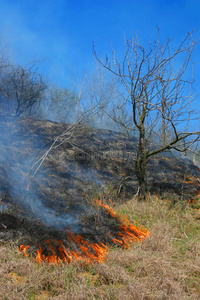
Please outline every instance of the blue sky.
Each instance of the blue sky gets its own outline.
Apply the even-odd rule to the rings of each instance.
[[[94,41],[98,56],[111,55],[111,45],[120,56],[123,50],[123,43],[124,37],[131,38],[136,30],[141,43],[145,43],[149,40],[149,36],[155,37],[157,32],[156,26],[161,27],[161,36],[163,41],[169,37],[179,42],[183,39],[187,32],[197,29],[195,36],[200,38],[200,0],[103,0],[99,1],[93,0],[36,0],[32,1],[28,0],[0,0],[0,26],[1,30],[0,35],[6,41],[10,54],[15,60],[15,62],[22,64],[35,60],[44,60],[40,68],[41,72],[51,80],[62,86],[69,85],[69,72],[73,71],[74,73],[79,74],[86,70],[91,70],[94,65],[94,58],[92,52],[92,44]],[[194,52],[194,61],[198,67],[200,59],[200,51]]]

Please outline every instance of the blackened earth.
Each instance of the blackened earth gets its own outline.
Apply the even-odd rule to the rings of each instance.
[[[100,191],[109,197],[109,192],[113,195],[112,202],[131,200],[138,188],[137,180],[134,171],[134,158],[138,140],[134,137],[128,137],[120,133],[107,130],[92,129],[82,125],[76,126],[74,129],[68,124],[22,118],[0,113],[0,120],[0,241],[16,241],[20,243],[31,244],[34,248],[45,239],[55,240],[59,237],[62,241],[68,230],[81,235],[86,239],[92,242],[101,242],[106,243],[111,240],[110,232],[115,237],[120,223],[110,215],[103,208],[99,208],[91,201]],[[163,197],[167,197],[186,202],[199,192],[200,188],[199,182],[200,170],[189,160],[181,158],[177,159],[170,154],[166,153],[156,157],[149,162],[147,172],[148,192]],[[54,146],[43,161],[42,159],[54,142]],[[55,139],[65,131],[65,133],[56,143]]]

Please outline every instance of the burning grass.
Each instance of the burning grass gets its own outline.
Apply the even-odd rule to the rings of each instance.
[[[83,261],[86,263],[91,263],[92,261],[103,262],[105,259],[108,249],[107,245],[102,242],[98,236],[99,241],[97,242],[88,241],[87,239],[80,235],[74,234],[68,230],[63,236],[67,242],[69,246],[75,246],[75,250],[71,251],[70,247],[66,247],[61,240],[56,240],[54,236],[51,240],[44,240],[38,244],[38,248],[36,251],[36,262],[40,263],[40,262],[44,261],[49,263],[53,263],[57,264],[62,262],[66,263],[70,263],[75,260],[79,261]],[[96,198],[95,203],[100,207],[102,211],[99,216],[99,218],[106,214],[110,217],[108,218],[104,216],[104,222],[108,222],[107,225],[107,233],[105,233],[107,240],[116,245],[126,248],[128,248],[132,242],[140,242],[150,235],[150,232],[145,228],[141,226],[137,227],[129,222],[127,217],[123,219],[115,213],[115,212],[111,207],[106,204],[104,204]],[[29,256],[30,245],[25,245],[23,244],[19,246],[19,251],[21,251],[25,256]],[[111,228],[109,232],[109,222],[110,218],[114,222],[115,228]],[[97,231],[93,230],[93,239],[98,232]],[[101,238],[105,238],[103,235]]]
[[[87,299],[147,299],[151,300],[170,299],[187,299],[195,300],[200,299],[200,253],[199,230],[199,219],[195,217],[200,208],[193,208],[190,204],[183,207],[180,202],[171,207],[171,202],[165,201],[153,197],[145,203],[138,203],[135,199],[116,208],[117,214],[128,215],[129,220],[144,224],[150,230],[151,234],[143,243],[134,243],[127,249],[116,247],[109,249],[106,260],[100,264],[94,261],[88,265],[81,261],[74,261],[66,266],[63,262],[58,265],[43,263],[37,265],[31,256],[27,258],[20,254],[16,248],[16,244],[1,244],[0,249],[0,294],[2,300],[11,299],[22,299],[39,300],[51,299],[55,300],[72,299],[80,300]],[[200,200],[195,199],[196,207]]]

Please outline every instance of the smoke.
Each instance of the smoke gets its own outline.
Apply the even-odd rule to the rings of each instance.
[[[108,157],[116,157],[123,158],[127,155],[124,143],[118,142],[117,149],[112,149],[112,143],[101,153],[91,145],[92,152],[84,151],[84,146],[88,143],[79,133],[75,140],[75,144],[79,143],[79,137],[82,144],[83,151],[76,148],[73,149],[67,146],[55,147],[55,150],[51,151],[47,159],[32,179],[30,183],[27,177],[32,169],[33,160],[38,154],[39,150],[43,149],[38,156],[41,157],[47,150],[53,139],[68,128],[69,126],[65,124],[31,119],[19,118],[13,115],[0,113],[0,147],[1,151],[0,156],[0,197],[6,187],[9,196],[14,203],[14,208],[17,215],[22,207],[22,216],[27,215],[31,219],[56,229],[68,229],[74,232],[80,232],[82,228],[82,216],[93,216],[96,212],[94,207],[84,199],[84,195],[89,195],[93,192],[94,184],[96,189],[101,189],[106,181],[110,179],[111,173],[95,169],[96,162],[98,166],[98,158],[101,161]],[[99,147],[102,140],[109,140],[111,136],[110,132],[99,134]],[[116,133],[115,140],[118,140],[120,135]],[[1,206],[0,211],[6,207]],[[93,139],[89,142],[93,144]],[[98,136],[97,138],[97,147],[98,145]],[[83,194],[86,192],[90,194]]]
[[[28,189],[26,179],[31,167],[32,161],[40,148],[45,142],[40,135],[37,135],[28,131],[26,122],[30,122],[30,120],[20,122],[19,119],[14,116],[3,114],[1,114],[0,125],[0,147],[1,151],[0,158],[0,187],[1,195],[6,186],[9,196],[13,201],[15,206],[22,207],[25,212],[46,225],[58,229],[62,229],[67,228],[75,232],[79,231],[80,227],[79,220],[79,214],[77,209],[77,214],[73,212],[71,213],[60,211],[45,205],[42,199],[44,198],[42,186],[42,182],[44,174],[40,173],[34,180],[33,185],[32,183]],[[1,203],[0,210],[2,211],[7,209],[6,203]],[[34,145],[34,148],[30,148],[30,145]],[[49,199],[46,199],[47,204]]]
[[[133,131],[133,125],[130,108],[126,102],[125,97],[126,97],[125,93],[122,89],[114,76],[107,73],[102,66],[96,65],[94,69],[90,73],[86,73],[81,76],[75,76],[73,73],[71,78],[72,84],[67,87],[62,87],[55,84],[51,84],[46,94],[46,100],[42,101],[40,109],[36,114],[36,117],[44,120],[49,120],[55,122],[62,122],[72,124],[78,119],[87,111],[98,109],[97,113],[88,119],[83,123],[87,126],[98,129],[105,129],[118,132]]]
[[[70,107],[69,106],[66,101],[65,105],[61,102],[57,104],[56,103],[53,105],[50,99],[46,99],[48,100],[42,102],[38,111],[34,113],[34,117],[38,118],[42,120],[48,120],[54,122],[61,122],[70,124],[74,124],[80,115],[81,115],[82,111],[75,113],[76,107],[75,109],[75,105]]]

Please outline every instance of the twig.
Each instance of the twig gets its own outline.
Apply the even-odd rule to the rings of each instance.
[[[7,228],[7,226],[2,223],[0,223],[6,230]]]

